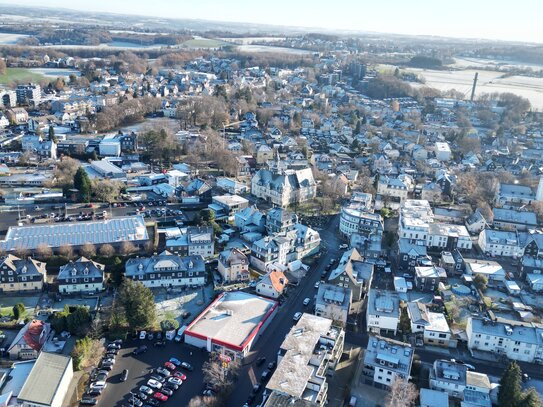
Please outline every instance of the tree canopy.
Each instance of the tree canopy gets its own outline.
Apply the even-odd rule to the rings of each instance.
[[[126,316],[126,320],[130,329],[135,330],[146,329],[154,326],[157,319],[154,296],[150,289],[144,286],[141,282],[137,282],[126,278],[121,285],[118,294],[118,299],[124,310]]]

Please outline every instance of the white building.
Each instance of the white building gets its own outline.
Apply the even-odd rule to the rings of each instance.
[[[413,348],[409,344],[386,338],[375,335],[369,335],[368,344],[364,356],[364,365],[363,374],[365,377],[365,382],[379,388],[389,389],[397,377],[409,381],[414,353]]]
[[[486,255],[518,258],[523,255],[523,249],[520,244],[517,232],[500,231],[498,230],[485,229],[479,234],[478,243],[480,248]]]
[[[400,316],[400,300],[398,294],[394,292],[374,289],[369,289],[366,313],[367,331],[372,333],[381,334],[381,332],[392,332],[396,334],[398,327]]]
[[[400,211],[398,231],[398,235],[400,239],[404,238],[409,240],[412,243],[423,245],[427,244],[429,229],[430,225],[433,221],[434,216],[432,210],[428,201],[424,200],[408,200],[403,203]]]
[[[286,289],[288,282],[288,280],[282,271],[278,270],[274,270],[269,272],[263,277],[258,282],[256,286],[256,292],[260,295],[267,297],[276,299],[280,297]]]
[[[380,176],[377,187],[377,193],[386,197],[396,197],[403,201],[407,199],[409,190],[409,186],[408,183],[401,179],[397,178],[391,178],[387,176]]]
[[[440,161],[449,161],[452,157],[451,149],[450,148],[449,144],[445,142],[436,142],[435,145],[435,152],[436,158]]]
[[[72,357],[64,355],[42,352],[36,361],[17,398],[20,406],[25,407],[61,407],[73,376],[73,370]]]
[[[480,274],[486,277],[488,281],[493,282],[497,281],[501,282],[505,280],[506,276],[505,271],[501,265],[497,262],[489,260],[469,259],[464,259],[465,265],[466,274],[471,275],[476,275]]]
[[[277,358],[277,367],[265,388],[270,392],[276,392],[290,396],[293,401],[302,400],[311,405],[327,405],[328,377],[333,375],[336,366],[343,352],[344,338],[344,331],[339,327],[333,326],[333,320],[304,313],[296,325],[292,327],[280,347]]]
[[[484,351],[507,357],[508,359],[532,363],[543,363],[543,326],[532,323],[526,323],[500,318],[495,318],[494,320],[479,318],[468,317],[466,329],[467,341],[468,348],[471,350]]]
[[[468,231],[465,226],[459,225],[440,223],[433,223],[429,225],[426,246],[432,248],[439,248],[446,249],[449,251],[456,249],[463,250],[472,250],[472,241]]]

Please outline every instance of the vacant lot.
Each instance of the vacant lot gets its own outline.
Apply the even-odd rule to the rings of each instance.
[[[227,43],[219,40],[203,38],[196,38],[194,39],[188,40],[183,43],[185,46],[193,48],[217,48],[224,45],[227,45]]]
[[[44,75],[37,73],[25,68],[7,68],[6,73],[0,76],[0,84],[7,85],[11,85],[22,82],[39,82],[46,79]]]

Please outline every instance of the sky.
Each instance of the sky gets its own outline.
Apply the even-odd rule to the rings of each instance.
[[[0,0],[0,3],[32,6],[61,7],[85,11],[96,11],[162,17],[199,19],[234,22],[245,22],[308,27],[417,35],[430,35],[463,38],[479,38],[543,43],[543,0],[337,0],[273,0],[264,2],[256,0],[96,0],[89,1],[59,0]]]

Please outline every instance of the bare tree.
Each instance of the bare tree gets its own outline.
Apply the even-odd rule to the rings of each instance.
[[[79,250],[81,255],[85,257],[90,259],[96,255],[96,248],[93,244],[89,243],[85,243]]]
[[[74,256],[73,248],[71,246],[65,245],[63,245],[59,247],[58,251],[60,255],[68,259],[72,259]]]
[[[48,258],[52,256],[52,248],[45,244],[41,244],[36,248],[35,253],[36,257],[43,260],[47,260]]]
[[[389,394],[387,398],[385,406],[388,407],[409,407],[413,405],[418,396],[418,391],[415,385],[408,382],[404,379],[397,377],[392,384]]]
[[[92,184],[92,189],[95,196],[98,201],[103,202],[112,203],[116,199],[120,192],[122,187],[121,183],[116,181],[106,180],[95,180]]]
[[[204,363],[202,369],[205,380],[213,385],[217,389],[219,393],[228,393],[228,392],[233,384],[233,380],[240,366],[238,359],[232,359],[227,366],[223,366],[223,363],[220,359],[220,355],[216,353],[212,353],[208,361]]]
[[[120,249],[120,253],[123,255],[129,255],[135,252],[137,249],[133,243],[128,241],[123,241],[121,244]]]
[[[115,250],[112,245],[108,244],[104,244],[100,247],[99,251],[100,255],[106,257],[110,257],[114,255],[115,254]]]
[[[29,253],[28,249],[24,248],[18,248],[17,250],[16,248],[14,255],[22,259],[27,257],[29,254]]]

